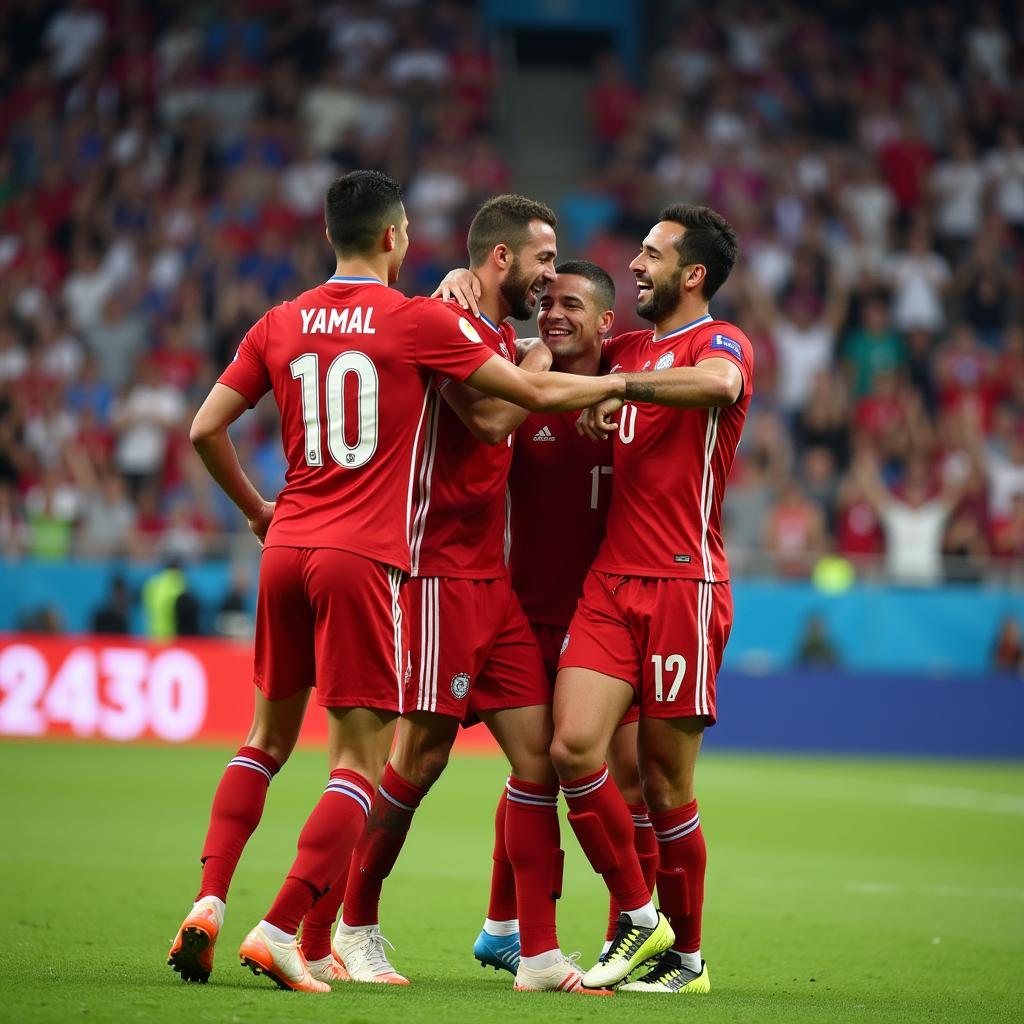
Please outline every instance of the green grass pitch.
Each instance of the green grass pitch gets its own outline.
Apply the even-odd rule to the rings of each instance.
[[[263,915],[293,855],[296,833],[324,783],[324,753],[301,750],[271,788],[263,825],[249,845],[236,877],[214,975],[207,986],[186,986],[164,964],[169,944],[197,886],[197,860],[212,791],[230,750],[14,743],[0,744],[3,787],[0,796],[0,1021],[369,1022],[626,1020],[731,1022],[878,1021],[1024,1021],[1024,769],[1017,765],[748,757],[707,754],[701,762],[699,792],[711,857],[703,938],[714,990],[707,998],[617,996],[605,999],[511,992],[511,976],[481,970],[469,953],[486,907],[492,809],[503,779],[502,763],[492,758],[459,758],[424,804],[384,898],[381,922],[396,948],[392,961],[414,981],[408,989],[341,984],[326,998],[284,993],[239,967],[235,951],[246,930]],[[588,967],[603,937],[605,893],[563,825],[567,862],[559,919],[563,949],[580,949]]]

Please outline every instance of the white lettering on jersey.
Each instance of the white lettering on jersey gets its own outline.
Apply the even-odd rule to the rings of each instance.
[[[307,334],[375,334],[376,330],[372,325],[373,307],[338,308],[300,309],[303,324],[302,333]]]

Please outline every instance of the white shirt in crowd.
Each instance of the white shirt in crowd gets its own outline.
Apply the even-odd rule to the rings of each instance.
[[[152,386],[140,384],[132,388],[125,398],[116,403],[113,413],[115,423],[122,417],[127,417],[129,421],[119,432],[114,459],[120,472],[131,474],[149,474],[159,471],[165,457],[168,431],[181,423],[186,410],[184,397],[179,390],[169,385]]]
[[[831,365],[836,333],[824,322],[817,321],[803,328],[787,319],[779,318],[774,325],[772,332],[778,359],[777,397],[780,407],[787,412],[795,412],[804,406],[810,397],[816,375]]]
[[[928,585],[940,583],[943,577],[942,541],[949,510],[947,503],[937,500],[932,500],[916,508],[899,501],[890,500],[881,508],[881,517],[886,539],[886,569],[891,582],[914,585]]]
[[[936,228],[939,235],[956,240],[969,240],[977,231],[981,222],[985,183],[985,175],[978,161],[971,159],[943,161],[932,171],[931,182],[936,201]]]
[[[933,332],[941,330],[946,322],[941,294],[943,288],[951,278],[949,266],[941,256],[934,252],[922,253],[901,252],[894,255],[887,261],[886,271],[893,285],[893,316],[898,330],[905,331],[921,329]]]

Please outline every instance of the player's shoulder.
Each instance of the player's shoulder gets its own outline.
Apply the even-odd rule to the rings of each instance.
[[[606,371],[611,372],[615,362],[619,361],[623,353],[646,342],[650,341],[653,336],[653,331],[648,329],[621,333],[606,339],[602,342],[602,364]]]
[[[753,355],[753,347],[746,333],[734,323],[723,320],[713,320],[699,327],[694,333],[693,342],[696,348],[706,348],[732,354],[736,358],[742,360]]]

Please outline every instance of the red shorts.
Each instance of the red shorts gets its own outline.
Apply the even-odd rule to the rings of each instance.
[[[255,636],[255,684],[269,700],[282,699],[315,685],[319,703],[325,707],[362,707],[401,712],[408,639],[400,598],[401,571],[354,553],[330,548],[272,547],[263,551],[260,569]]]
[[[465,720],[476,719],[481,712],[551,703],[551,693],[539,651],[524,614],[507,578],[492,580],[474,580],[439,577],[412,578],[405,587],[407,616],[410,624],[412,672],[406,686],[405,711],[424,710]]]
[[[732,624],[733,608],[729,583],[613,575],[591,570],[586,578],[583,591],[560,661],[560,667],[582,667],[624,680],[635,688],[642,715],[657,718],[706,716],[710,726],[716,721],[715,682]]]
[[[567,636],[567,628],[563,627],[531,622],[530,627],[538,643],[543,660],[546,674],[553,692],[558,669],[560,656]],[[639,721],[639,705],[634,701],[633,705],[627,710],[619,725],[631,724]]]

